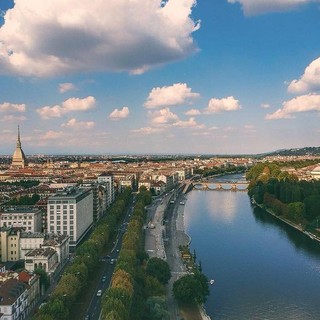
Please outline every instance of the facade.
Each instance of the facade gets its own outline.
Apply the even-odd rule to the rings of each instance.
[[[18,125],[18,135],[17,139],[16,148],[13,155],[12,160],[11,168],[14,169],[22,169],[26,167],[27,165],[27,163],[26,158],[21,146],[20,135],[20,130]]]
[[[20,258],[20,235],[23,230],[20,228],[13,227],[9,228],[3,226],[0,230],[0,242],[1,240],[0,247],[1,249],[0,254],[0,258],[2,262],[14,261],[18,261]]]
[[[51,233],[67,235],[70,237],[70,247],[75,247],[92,227],[93,221],[93,195],[91,189],[83,190],[79,189],[73,188],[68,188],[48,198],[47,213],[48,232]]]
[[[20,320],[27,319],[28,311],[28,285],[14,278],[10,278],[12,279],[8,279],[1,283],[0,288],[0,297],[1,295],[0,304],[0,312],[2,315],[2,319],[11,320],[18,319]]]
[[[312,170],[310,174],[311,174],[312,179],[319,180],[320,180],[320,166],[318,166]]]
[[[114,184],[114,179],[113,175],[102,173],[97,179],[98,183],[105,188],[106,198],[106,206],[109,207],[114,200],[115,199]]]
[[[22,206],[17,206],[15,207],[8,207],[4,209],[4,210],[0,212],[0,227],[20,227],[24,229],[29,232],[42,232],[42,211],[34,207]]]
[[[32,250],[25,254],[25,269],[30,272],[34,272],[35,269],[42,269],[47,273],[50,275],[54,273],[59,266],[58,256],[57,252],[53,249],[49,247],[45,247],[47,248],[41,248]]]
[[[20,251],[19,258],[24,260],[25,256],[25,254],[32,250],[36,248],[40,248],[42,245],[44,241],[44,234],[42,233],[36,233],[22,232],[20,235]]]
[[[40,281],[40,276],[36,274],[31,274],[25,271],[21,271],[18,276],[18,280],[28,285],[27,301],[28,311],[27,309],[27,314],[31,314],[30,313],[35,307],[41,296]]]

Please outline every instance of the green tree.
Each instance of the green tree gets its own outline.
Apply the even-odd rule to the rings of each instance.
[[[53,317],[53,319],[66,320],[70,319],[69,318],[69,311],[68,309],[62,300],[58,299],[52,299],[40,309],[40,315],[47,315]]]
[[[34,273],[39,275],[40,277],[40,286],[45,288],[46,290],[50,284],[50,280],[47,274],[43,269],[39,268],[38,268],[34,270]]]
[[[164,298],[164,297],[157,296],[153,296],[153,297],[148,298],[146,304],[146,314],[147,320],[169,320],[170,316],[166,308],[166,302]]]
[[[204,274],[199,272],[195,272],[194,275],[189,274],[182,277],[173,283],[173,293],[175,298],[180,302],[187,304],[200,304],[205,302],[206,298],[209,294],[208,279]]]
[[[289,203],[287,207],[288,209],[288,218],[294,222],[298,223],[302,221],[303,217],[304,209],[304,204],[301,202],[292,202],[294,203]]]
[[[160,283],[164,284],[168,283],[168,282],[171,277],[170,267],[169,266],[167,262],[159,258],[155,257],[150,259],[149,258],[146,269],[147,274],[153,276],[157,279],[158,279]]]

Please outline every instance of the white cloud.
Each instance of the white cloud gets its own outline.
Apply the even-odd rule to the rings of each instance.
[[[90,110],[95,108],[96,104],[96,100],[93,96],[89,96],[87,97],[82,99],[78,98],[70,98],[64,101],[60,107],[60,105],[56,105],[51,107],[47,106],[37,109],[38,114],[44,119],[55,118],[59,118],[64,114],[76,111],[85,111]]]
[[[5,102],[1,104],[0,105],[0,112],[25,112],[26,110],[26,105],[24,104],[14,104],[6,102]]]
[[[196,109],[192,109],[190,110],[186,112],[185,111],[185,115],[192,116],[200,115],[201,114],[200,110]]]
[[[205,128],[205,125],[203,124],[198,124],[195,120],[195,118],[191,117],[190,119],[186,121],[182,121],[180,120],[173,124],[173,126],[174,126],[182,128],[188,128],[201,129]]]
[[[48,131],[42,136],[42,140],[52,140],[61,139],[63,136],[64,135],[62,131],[57,131],[49,130],[51,131]]]
[[[136,133],[142,135],[147,135],[161,132],[165,129],[164,128],[158,127],[144,127],[142,128],[131,130],[132,133]]]
[[[204,111],[205,114],[217,113],[225,111],[233,111],[241,109],[241,107],[239,103],[239,100],[237,100],[232,96],[228,96],[230,97],[219,99],[213,98],[209,100],[208,106]]]
[[[244,14],[249,16],[252,15],[261,14],[271,12],[276,12],[289,10],[305,4],[316,3],[320,0],[226,0],[230,3],[239,3],[242,7]]]
[[[305,70],[304,73],[299,80],[294,80],[290,83],[288,87],[288,91],[295,94],[299,94],[311,92],[311,91],[320,89],[320,57],[310,63]]]
[[[24,116],[18,116],[10,115],[6,115],[2,117],[1,118],[0,122],[7,122],[12,121],[16,122],[25,121],[26,119],[26,117]]]
[[[123,107],[122,109],[118,110],[117,108],[112,111],[109,116],[109,119],[114,120],[118,120],[123,119],[128,117],[130,112],[128,107]]]
[[[64,93],[68,91],[75,90],[76,88],[74,84],[70,83],[63,83],[59,84],[59,91],[60,93]]]
[[[148,97],[144,105],[147,108],[153,108],[167,106],[173,106],[177,105],[188,104],[194,99],[200,96],[198,93],[193,93],[191,88],[188,88],[186,83],[178,83],[168,86],[153,88]]]
[[[267,120],[283,119],[294,118],[293,114],[297,113],[315,111],[320,111],[320,95],[314,94],[309,94],[307,95],[302,95],[288,101],[286,101],[282,104],[282,108],[278,110],[271,114],[267,114],[265,118]]]
[[[248,125],[250,124],[244,126],[245,132],[249,133],[253,133],[257,132],[257,130],[255,126],[253,125]]]
[[[262,108],[266,109],[271,107],[270,104],[264,103],[263,103],[259,106]]]
[[[68,121],[68,122],[61,125],[62,127],[66,127],[78,129],[89,129],[94,127],[94,121],[86,121],[88,122],[82,121],[78,121],[74,118],[73,118]]]
[[[171,112],[169,108],[166,108],[152,112],[150,110],[149,114],[151,118],[151,122],[154,124],[158,124],[158,125],[174,123],[174,122],[179,121],[179,119],[177,115]]]
[[[182,59],[197,51],[192,36],[193,32],[199,29],[199,23],[192,20],[190,16],[197,0],[169,0],[164,3],[159,0],[110,0],[106,1],[76,0],[48,0],[44,1],[34,0],[15,0],[15,6],[6,12],[4,23],[0,30],[0,73],[13,73],[26,76],[37,76],[41,77],[65,74],[72,72],[111,71],[127,71],[137,74],[141,73],[154,66]]]

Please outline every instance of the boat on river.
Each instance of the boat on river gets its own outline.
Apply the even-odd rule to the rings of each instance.
[[[212,279],[209,281],[210,285],[213,285],[214,284],[214,280]]]

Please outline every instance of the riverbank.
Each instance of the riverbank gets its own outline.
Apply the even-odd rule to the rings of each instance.
[[[266,208],[264,205],[257,203],[254,199],[250,201],[252,204],[257,206],[263,210],[267,212],[273,216],[278,219],[295,229],[309,237],[311,239],[318,242],[320,245],[320,238],[315,235],[312,233],[304,230],[301,225],[298,225],[289,220],[285,218],[275,214],[270,208]]]
[[[185,232],[184,221],[184,209],[187,198],[184,194],[180,194],[176,200],[169,218],[167,226],[167,236],[168,240],[165,247],[166,251],[167,261],[170,267],[172,276],[167,286],[168,307],[173,311],[170,312],[170,319],[175,320],[179,319],[190,320],[210,320],[210,319],[202,305],[194,308],[187,308],[182,306],[178,306],[172,294],[173,283],[181,277],[189,273],[188,272],[180,253],[179,247],[189,246],[191,242],[191,237]]]

